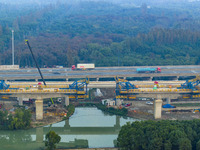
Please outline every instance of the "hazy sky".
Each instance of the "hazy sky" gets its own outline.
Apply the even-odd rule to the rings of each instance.
[[[140,1],[149,3],[150,2],[177,2],[188,1],[192,2],[193,1],[200,1],[200,0],[27,0],[29,1],[25,0],[0,0],[0,2],[7,3],[31,3],[35,2],[40,3],[53,3],[58,1],[62,2],[73,1],[103,1],[108,2],[121,3],[132,2],[136,2]]]

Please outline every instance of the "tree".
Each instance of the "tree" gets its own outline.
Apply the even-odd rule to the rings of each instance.
[[[196,150],[199,150],[200,148],[200,139],[196,144]]]
[[[22,109],[18,109],[15,111],[15,115],[10,122],[9,129],[26,129],[30,127],[31,118],[31,114],[30,110],[25,110],[24,108]]]
[[[54,150],[56,148],[56,144],[58,144],[60,142],[61,138],[60,136],[53,131],[50,131],[46,134],[45,139],[45,146],[47,147],[46,150]]]
[[[187,138],[182,138],[180,139],[179,140],[179,150],[192,150],[192,148],[191,141]]]
[[[168,140],[164,143],[164,150],[171,150],[172,146],[171,142]]]
[[[174,149],[178,149],[179,145],[180,145],[179,140],[183,138],[186,138],[187,135],[183,132],[179,130],[175,130],[171,132],[170,131],[169,138],[170,142],[171,140],[172,148]]]

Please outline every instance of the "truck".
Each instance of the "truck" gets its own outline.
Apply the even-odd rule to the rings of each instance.
[[[137,73],[161,73],[161,68],[160,67],[156,67],[154,68],[138,68],[136,69]]]
[[[88,64],[77,64],[77,68],[75,65],[72,65],[71,69],[74,70],[91,70],[95,69],[95,64],[91,63],[86,63]]]

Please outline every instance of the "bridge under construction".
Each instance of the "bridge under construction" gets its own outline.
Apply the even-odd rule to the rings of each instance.
[[[199,89],[200,77],[198,76],[192,80],[188,80],[185,82],[181,82],[175,81],[162,83],[154,82],[138,82],[139,84],[135,84],[122,78],[115,77],[115,82],[92,82],[91,81],[89,85],[89,78],[82,79],[74,82],[70,84],[65,82],[59,85],[57,82],[51,82],[51,84],[43,85],[40,83],[27,83],[23,82],[19,83],[14,82],[7,84],[3,79],[0,83],[0,92],[1,96],[17,97],[19,100],[19,105],[23,105],[23,98],[29,98],[36,99],[35,103],[36,107],[36,119],[39,120],[43,119],[43,99],[48,98],[65,97],[65,105],[69,105],[69,99],[79,100],[81,99],[83,100],[88,98],[89,88],[115,88],[114,92],[116,96],[115,99],[118,100],[118,99],[131,100],[135,99],[138,97],[152,97],[156,99],[154,103],[155,104],[155,108],[159,107],[159,109],[156,109],[155,112],[160,109],[162,101],[157,101],[163,98],[172,99],[180,97],[183,98],[200,98],[200,87]],[[160,112],[156,114],[160,114]]]

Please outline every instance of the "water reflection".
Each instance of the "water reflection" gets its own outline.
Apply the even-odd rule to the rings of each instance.
[[[22,149],[38,150],[45,146],[43,141],[45,137],[46,133],[52,130],[61,136],[61,142],[59,143],[58,148],[85,148],[90,147],[88,148],[103,147],[113,147],[116,140],[119,132],[122,125],[129,121],[135,121],[135,119],[129,118],[124,118],[114,115],[112,116],[104,114],[104,113],[96,108],[92,107],[81,107],[76,109],[74,115],[68,120],[57,123],[52,125],[39,128],[19,131],[1,131],[0,133],[1,149],[11,150],[12,149],[19,150],[17,149],[24,150]]]

